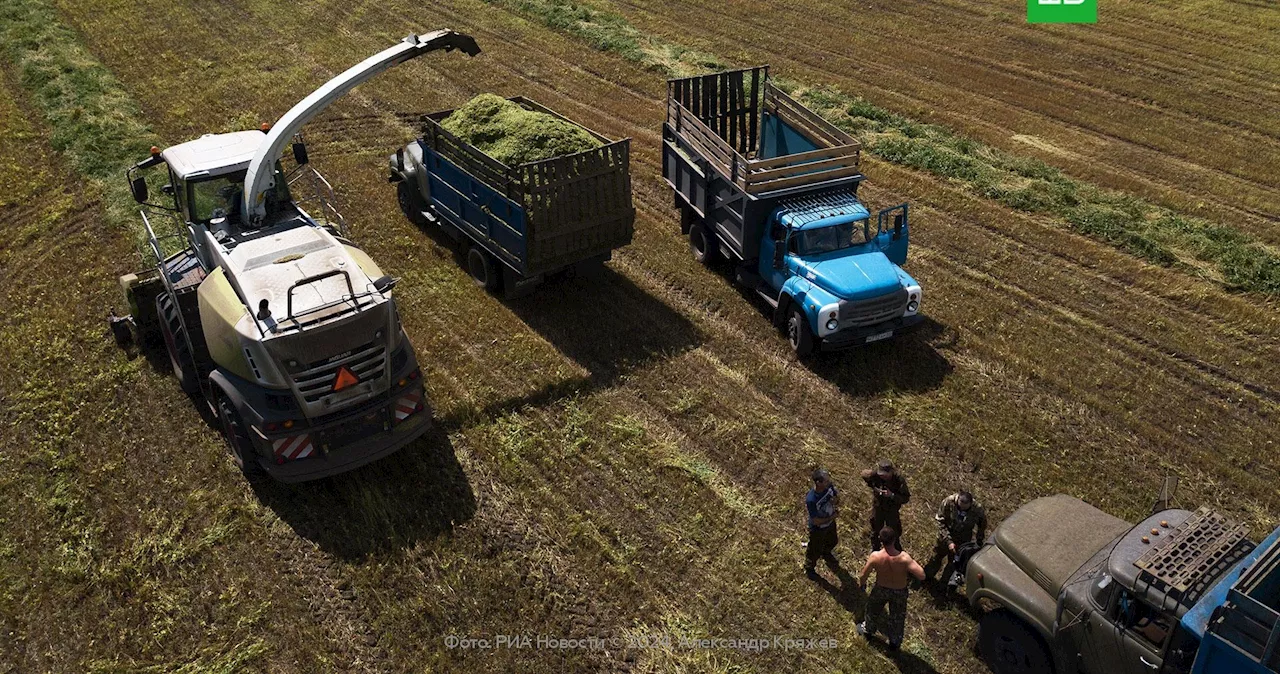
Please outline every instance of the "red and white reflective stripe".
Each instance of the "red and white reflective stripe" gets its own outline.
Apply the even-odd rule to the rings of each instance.
[[[395,417],[396,421],[401,421],[418,411],[418,406],[422,398],[422,393],[408,393],[401,396],[397,401],[395,407]]]
[[[314,448],[311,440],[309,434],[302,434],[273,441],[273,449],[275,456],[293,460],[307,457],[312,453]]]

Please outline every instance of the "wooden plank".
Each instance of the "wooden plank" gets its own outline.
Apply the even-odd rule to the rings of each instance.
[[[759,94],[760,72],[760,68],[752,70],[750,97],[750,136],[748,146],[749,151],[759,151],[759,110],[761,101],[758,98]]]
[[[746,183],[746,190],[753,194],[784,189],[797,186],[822,182],[855,175],[861,171],[856,167],[843,168],[825,171],[761,183]]]
[[[801,118],[806,120],[814,127],[820,129],[827,135],[834,139],[833,144],[851,144],[856,142],[854,138],[828,121],[799,103],[775,87],[768,85],[779,105],[779,109],[785,109]]]
[[[857,167],[856,162],[851,162],[849,157],[841,157],[794,165],[790,165],[758,172],[748,173],[746,179],[748,183],[759,183],[817,171],[824,171],[836,168],[849,167]]]
[[[853,145],[845,145],[792,154],[774,158],[750,161],[750,171],[761,171],[800,162],[804,162],[836,157],[848,157],[859,158],[860,147],[857,143]]]

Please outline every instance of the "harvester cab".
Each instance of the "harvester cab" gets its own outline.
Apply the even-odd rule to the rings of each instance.
[[[126,173],[134,199],[144,206],[141,215],[155,269],[121,278],[142,343],[163,344],[175,374],[186,393],[204,399],[226,438],[236,463],[247,473],[265,472],[282,481],[302,481],[349,470],[391,453],[422,435],[429,426],[420,368],[401,326],[392,293],[395,282],[347,237],[345,220],[334,206],[332,186],[310,164],[298,131],[309,119],[352,88],[392,66],[431,51],[460,49],[473,56],[479,51],[471,37],[445,30],[411,37],[340,74],[293,107],[272,128],[209,135],[159,151],[158,147]],[[168,215],[174,227],[159,234],[147,213]],[[286,170],[283,154],[292,143],[292,167]],[[161,185],[153,195],[147,180]]]

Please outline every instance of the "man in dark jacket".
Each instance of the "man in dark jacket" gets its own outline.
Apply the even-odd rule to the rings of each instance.
[[[886,526],[897,532],[895,547],[901,549],[900,535],[903,530],[900,515],[900,507],[910,501],[910,492],[906,481],[890,461],[882,460],[876,468],[862,471],[861,476],[873,493],[872,508],[870,519],[870,536],[873,552],[882,548],[878,533]]]
[[[956,565],[965,546],[976,541],[979,546],[986,537],[987,520],[984,509],[974,498],[970,492],[963,490],[944,498],[934,518],[938,528],[938,535],[932,560],[925,567],[926,576],[932,579],[942,561],[947,561],[942,578],[947,581],[949,589],[955,589],[963,580],[962,575],[963,569]]]
[[[838,542],[836,523],[839,499],[837,491],[826,470],[818,469],[812,474],[813,486],[808,492],[805,499],[809,528],[809,540],[806,551],[805,572],[810,579],[817,580],[821,577],[816,572],[816,563],[819,558],[823,559],[830,569],[839,569],[839,563],[832,553]]]

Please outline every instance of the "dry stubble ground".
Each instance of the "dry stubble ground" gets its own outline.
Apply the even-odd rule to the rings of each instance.
[[[4,180],[29,190],[4,204],[4,346],[23,356],[2,364],[5,477],[4,543],[3,658],[16,670],[238,665],[281,671],[420,668],[704,670],[844,667],[861,671],[895,671],[893,664],[852,637],[857,595],[812,585],[798,575],[804,472],[816,461],[832,467],[855,514],[866,504],[852,476],[882,454],[908,469],[919,502],[908,507],[909,541],[924,544],[929,503],[960,483],[979,491],[997,519],[1035,495],[1065,490],[1127,517],[1142,513],[1165,470],[1184,477],[1184,502],[1214,504],[1262,529],[1275,525],[1276,332],[1274,312],[1252,300],[1134,259],[915,172],[871,161],[866,195],[873,204],[908,198],[919,205],[910,270],[926,284],[930,324],[916,336],[800,366],[749,299],[688,259],[657,172],[662,83],[649,73],[482,3],[310,3],[284,16],[271,3],[60,5],[64,17],[140,103],[147,121],[168,143],[273,118],[324,79],[406,32],[446,25],[473,33],[487,51],[482,57],[433,56],[391,72],[324,116],[311,130],[312,155],[335,183],[357,239],[403,283],[398,290],[406,327],[419,351],[442,431],[411,449],[359,473],[302,488],[243,483],[173,382],[143,360],[128,361],[106,344],[100,317],[113,300],[113,276],[132,267],[130,247],[95,219],[98,207],[45,144],[28,106],[5,108]],[[600,284],[566,283],[519,302],[501,303],[472,287],[440,241],[404,222],[384,179],[383,157],[408,135],[411,114],[456,105],[479,91],[527,95],[608,134],[632,136],[638,236]],[[728,636],[782,633],[840,638],[835,654],[666,650],[449,652],[442,636],[517,633],[606,636],[659,633]],[[958,606],[918,593],[905,669],[962,673],[977,666],[965,649],[974,624]],[[845,526],[846,558],[860,549],[856,517]],[[24,103],[12,77],[5,86]]]

